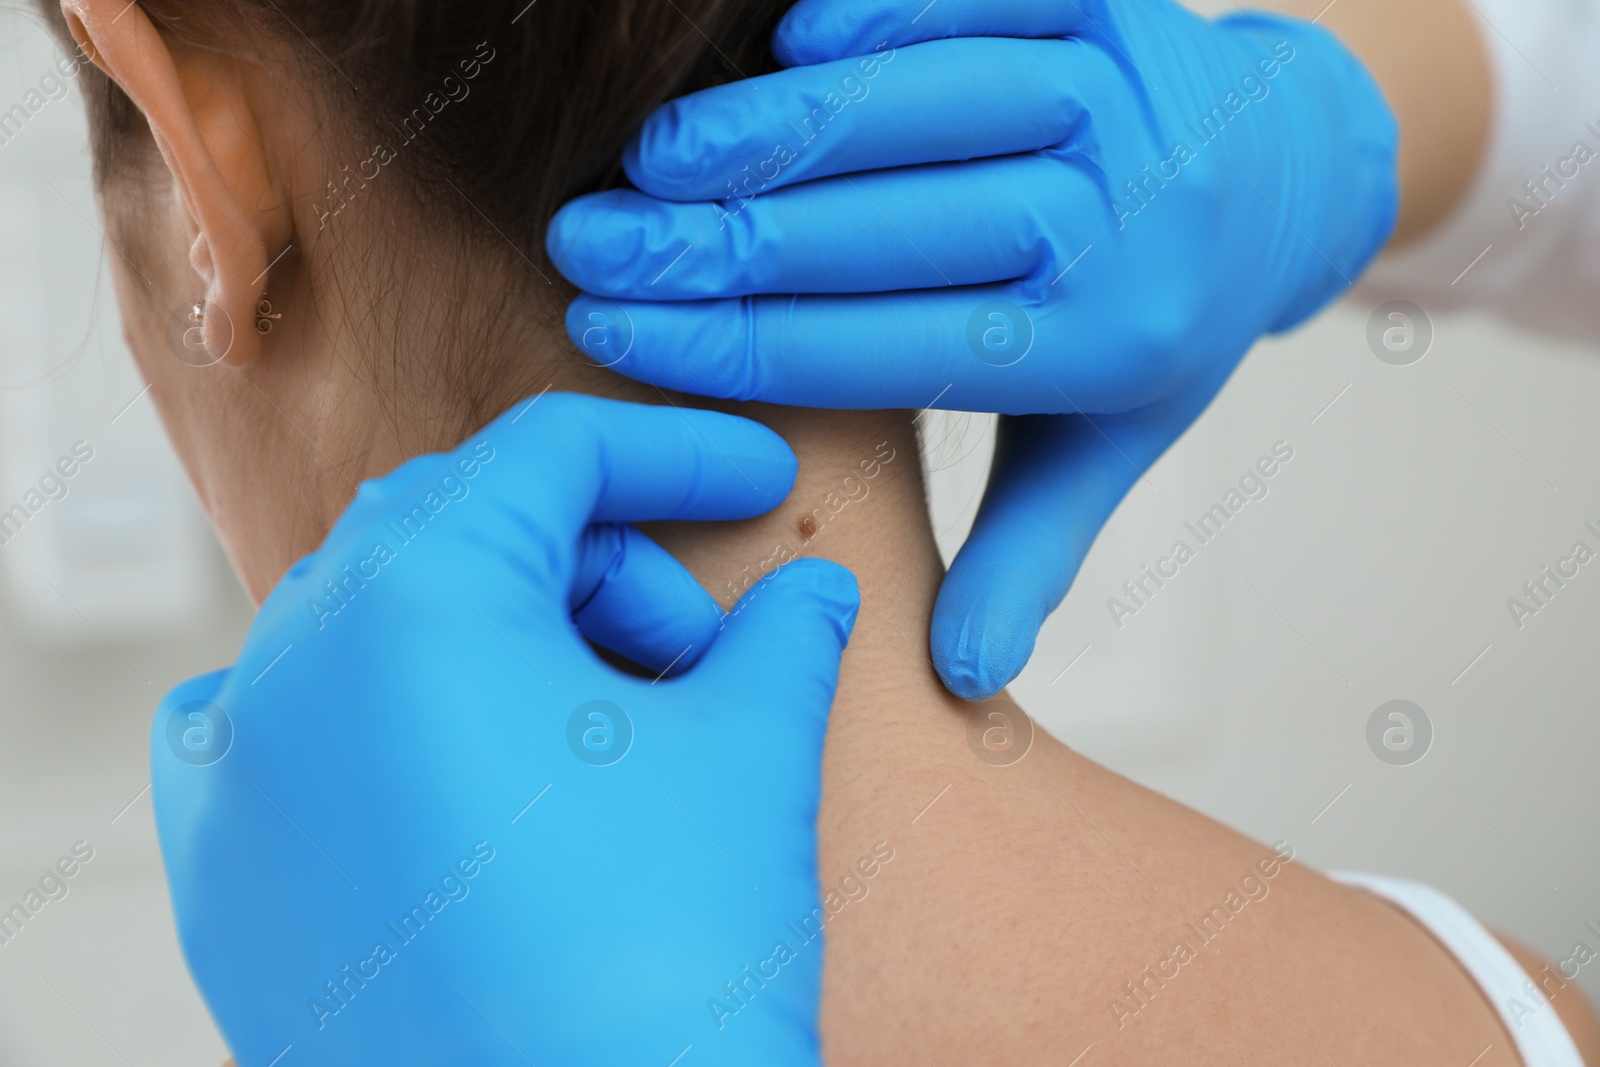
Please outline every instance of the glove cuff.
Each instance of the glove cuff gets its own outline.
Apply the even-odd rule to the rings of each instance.
[[[1300,19],[1249,11],[1217,19],[1219,25],[1257,39],[1266,35],[1288,42],[1302,58],[1295,66],[1295,77],[1307,80],[1294,91],[1290,135],[1283,140],[1292,202],[1278,205],[1307,242],[1299,284],[1288,288],[1288,299],[1269,325],[1270,333],[1290,330],[1348,291],[1388,242],[1398,219],[1400,200],[1398,165],[1399,125],[1381,88],[1362,62],[1332,32]]]

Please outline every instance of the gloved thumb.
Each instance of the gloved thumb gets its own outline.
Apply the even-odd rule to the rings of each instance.
[[[756,707],[771,708],[775,702],[785,705],[784,713],[793,714],[796,708],[825,722],[837,684],[841,657],[855,624],[860,600],[856,579],[848,569],[826,560],[803,558],[785,564],[753,584],[723,620],[723,629],[694,673],[715,676]]]
[[[1093,421],[1081,415],[1045,415],[1002,419],[991,479],[972,530],[949,569],[936,601],[929,640],[936,670],[950,692],[973,702],[990,698],[1022,672],[1032,654],[1040,627],[1065,597],[1098,532],[1139,475],[1171,439],[1158,434],[1123,435],[1120,445],[1111,439],[1113,417]]]

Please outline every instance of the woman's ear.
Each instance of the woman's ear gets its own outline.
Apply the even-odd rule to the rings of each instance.
[[[295,230],[289,196],[276,185],[248,81],[260,71],[228,56],[167,41],[135,0],[61,0],[66,21],[81,51],[120,87],[145,117],[192,227],[189,261],[200,280],[205,306],[203,333],[211,359],[242,367],[260,354],[261,339],[255,327],[257,305],[264,297],[269,263],[292,243]]]

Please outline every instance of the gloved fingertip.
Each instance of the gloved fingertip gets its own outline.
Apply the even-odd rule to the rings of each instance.
[[[639,190],[653,196],[671,198],[663,189],[670,189],[671,185],[663,171],[670,171],[670,165],[663,165],[666,154],[661,151],[660,139],[655,130],[655,115],[652,115],[638,131],[630,138],[623,151],[622,164],[626,178]]]
[[[723,619],[723,629],[701,666],[702,672],[732,680],[741,692],[768,693],[825,684],[830,694],[837,683],[839,661],[855,626],[861,597],[853,574],[838,564],[811,557],[788,561],[751,584]],[[825,707],[817,723],[826,722]]]
[[[836,32],[817,13],[817,5],[802,2],[789,9],[774,32],[771,45],[774,58],[785,68],[812,65],[841,58],[837,49]]]
[[[591,205],[583,198],[577,198],[562,205],[551,218],[546,230],[545,249],[549,259],[563,275],[567,276],[572,257],[578,246],[579,237],[592,213]]]
[[[695,612],[693,618],[683,618],[676,621],[659,621],[653,634],[635,634],[629,647],[612,649],[627,655],[659,678],[673,678],[688,672],[696,666],[714,643],[721,616],[713,600],[707,596],[708,607],[702,612]]]
[[[637,261],[646,237],[638,210],[629,210],[635,203],[627,198],[638,194],[625,190],[613,189],[581,196],[562,205],[552,217],[546,231],[545,248],[550,261],[565,278],[580,289],[596,289],[604,287],[618,271]]]
[[[810,558],[801,558],[784,565],[780,572],[790,587],[803,592],[823,608],[835,625],[841,646],[848,643],[859,615],[860,593],[856,577],[850,570],[832,561]]]
[[[584,291],[570,303],[565,313],[565,323],[569,339],[585,357],[602,366],[610,367],[632,351],[635,325],[625,309],[617,303]]]
[[[682,632],[690,640],[674,660],[661,669],[661,677],[673,678],[688,672],[702,660],[715,642],[717,632],[722,623],[722,613],[715,600],[708,595],[704,598],[703,609],[698,613],[699,619],[686,623]]]
[[[936,672],[950,692],[971,702],[989,699],[1017,678],[1030,659],[1045,612],[1027,599],[997,595],[995,581],[1000,574],[992,564],[971,569],[953,568],[938,596],[930,629],[930,646]]]
[[[624,148],[622,159],[624,172],[635,187],[646,194],[665,200],[684,202],[708,198],[703,190],[707,183],[701,162],[711,153],[711,147],[693,135],[697,129],[682,122],[680,101],[672,101],[653,112]]]
[[[581,294],[568,305],[565,315],[565,325],[570,340],[581,348],[583,331],[588,302],[585,294]]]
[[[621,160],[625,175],[632,184],[641,189],[645,188],[641,183],[640,175],[646,173],[642,160],[643,142],[654,116],[652,114],[645,122],[628,140],[623,149]]]
[[[1018,675],[1028,659],[1024,654],[1019,662],[1004,649],[994,649],[982,642],[959,639],[954,641],[942,640],[936,631],[931,642],[935,669],[946,688],[955,695],[970,702],[980,702],[996,695]],[[1000,652],[999,658],[991,653]]]
[[[796,27],[797,19],[793,18],[795,11],[791,9],[774,32],[771,44],[772,55],[783,68],[790,68],[807,65],[815,61],[809,55],[804,30]]]

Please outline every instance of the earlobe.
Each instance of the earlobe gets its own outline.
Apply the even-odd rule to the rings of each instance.
[[[266,152],[238,66],[226,56],[184,48],[177,55],[140,6],[127,0],[61,0],[67,23],[81,50],[122,89],[144,115],[195,231],[188,261],[198,277],[197,292],[176,294],[181,301],[204,301],[202,332],[211,361],[243,367],[260,355],[262,334],[255,328],[258,306],[264,296],[269,264],[268,245],[280,250],[293,240],[293,218],[286,198],[275,191]]]

